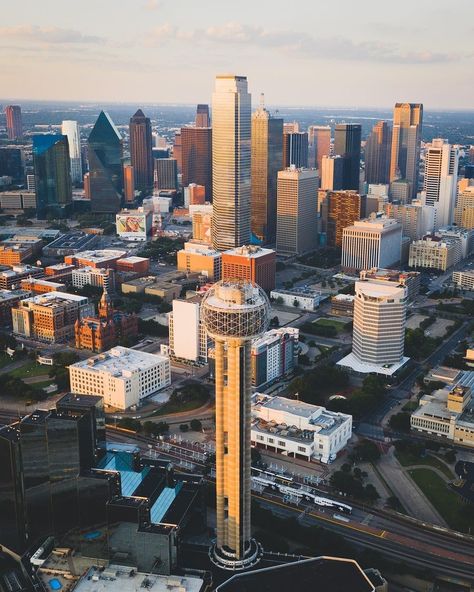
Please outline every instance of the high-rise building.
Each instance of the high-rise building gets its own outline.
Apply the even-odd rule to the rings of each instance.
[[[120,210],[123,192],[123,169],[122,165],[123,151],[122,138],[110,116],[102,110],[88,138],[89,182],[91,198],[91,208],[92,212],[109,213],[116,213]]]
[[[397,220],[401,223],[403,235],[408,237],[413,241],[418,240],[427,234],[435,231],[436,215],[435,207],[423,205],[415,202],[408,204],[385,203],[383,207],[384,214],[389,217]]]
[[[335,128],[334,154],[344,157],[344,169],[343,188],[349,190],[354,190],[359,191],[360,179],[361,140],[361,124],[337,124]]]
[[[322,207],[322,214],[326,221],[327,245],[334,247],[341,247],[342,243],[343,229],[361,218],[363,214],[363,200],[358,192],[351,190],[337,191],[328,193],[326,200]]]
[[[321,126],[313,125],[308,127],[309,153],[309,167],[312,168],[314,167],[318,169],[321,175],[322,160],[324,156],[330,156],[331,134],[331,126]]]
[[[276,248],[278,253],[291,254],[301,254],[315,249],[317,245],[317,200],[318,178],[316,169],[298,169],[293,167],[278,172],[277,205],[277,231]]]
[[[299,123],[295,121],[291,122],[284,122],[283,127],[283,133],[286,134],[293,133],[297,133],[300,131],[299,128]]]
[[[23,153],[20,148],[12,147],[0,148],[0,177],[4,176],[8,176],[12,178],[13,183],[22,184],[24,181],[24,170]]]
[[[135,200],[135,182],[134,167],[128,164],[123,166],[124,190],[124,196],[125,202],[129,204]]]
[[[229,570],[240,570],[255,564],[261,556],[261,547],[251,536],[250,514],[251,490],[251,340],[261,336],[268,326],[269,301],[264,292],[257,286],[247,282],[222,282],[216,284],[206,292],[201,305],[201,317],[207,332],[215,342],[216,457],[216,523],[217,539],[210,552],[211,560],[221,568]]]
[[[183,127],[181,131],[182,176],[182,182],[183,186],[187,186],[192,183],[204,186],[206,193],[206,200],[211,202],[212,196],[212,129],[209,127]]]
[[[323,155],[321,162],[321,168],[319,169],[320,181],[320,188],[324,190],[336,191],[343,189],[344,179],[344,165],[345,161],[344,157],[338,156],[329,156]]]
[[[402,179],[406,180],[410,183],[411,191],[410,199],[416,197],[418,189],[419,163],[421,138],[423,117],[423,105],[415,103],[396,103],[394,109],[392,139],[390,170],[390,182],[398,179]]]
[[[33,154],[37,207],[37,218],[46,219],[49,215],[55,217],[63,217],[67,215],[72,203],[72,191],[68,140],[66,136],[62,135],[45,134],[33,136]]]
[[[23,135],[23,129],[21,107],[17,105],[9,105],[5,107],[7,134],[9,140],[15,140],[21,138]]]
[[[273,244],[276,238],[277,181],[277,175],[282,160],[283,132],[283,119],[273,117],[264,106],[262,101],[261,105],[252,115],[251,148],[251,228],[252,232],[262,244]]]
[[[213,125],[212,140],[213,206],[213,221],[212,234],[214,248],[221,250],[230,249],[250,242],[251,210],[250,206],[251,190],[251,96],[248,92],[247,78],[243,76],[221,75],[216,77],[215,86],[212,101]]]
[[[470,229],[474,229],[474,185],[466,185],[465,187],[459,190],[455,211],[454,220],[455,224],[463,228]]]
[[[204,205],[206,202],[206,190],[205,186],[194,183],[190,183],[188,186],[184,186],[184,205],[186,209],[191,205]]]
[[[151,123],[149,118],[145,116],[142,110],[138,109],[134,115],[130,118],[129,128],[130,138],[130,148],[131,164],[134,168],[135,188],[140,191],[149,192],[153,186],[153,169],[152,146],[152,136]]]
[[[423,190],[424,190],[424,201],[426,205],[432,206],[436,207],[437,216],[436,223],[438,227],[450,225],[453,220],[456,201],[459,158],[459,147],[449,144],[446,140],[440,139],[434,139],[431,144],[427,149],[425,156],[425,170]]]
[[[405,285],[388,282],[380,282],[368,280],[364,280],[355,282],[355,292],[353,326],[353,341],[351,354],[339,361],[338,365],[349,368],[361,374],[374,373],[385,375],[392,375],[405,364],[404,349],[407,302],[407,289]]]
[[[381,268],[390,267],[400,262],[402,242],[402,226],[396,219],[374,216],[368,219],[357,221],[352,225],[343,229],[342,250],[342,258],[341,265],[343,270],[351,272],[370,269],[374,267]]]
[[[158,187],[159,190],[178,190],[178,178],[177,161],[173,158],[163,158],[161,159],[155,159],[154,163]]]
[[[170,357],[186,363],[193,362],[207,363],[209,339],[200,315],[201,296],[197,295],[190,298],[173,300],[172,307],[172,312],[168,313],[169,329],[169,351]]]
[[[195,126],[200,127],[206,128],[210,127],[209,105],[205,104],[198,104],[196,109]]]
[[[71,169],[71,179],[73,184],[81,184],[83,180],[82,165],[82,159],[80,135],[78,122],[71,120],[64,120],[62,123],[62,134],[66,136],[68,140]]]
[[[179,130],[175,135],[173,146],[172,153],[173,158],[177,160],[177,165],[178,173],[182,173],[182,144],[181,133]]]
[[[274,250],[251,245],[239,247],[222,253],[222,279],[225,281],[231,281],[235,280],[248,281],[258,285],[268,293],[275,288],[276,262],[276,254]]]
[[[287,168],[293,165],[297,168],[308,168],[308,133],[295,131],[290,133],[284,132],[283,137],[283,143],[282,168]]]
[[[390,180],[390,159],[392,139],[392,134],[390,126],[386,121],[379,121],[374,126],[368,138],[365,149],[365,181],[369,184],[388,184]]]

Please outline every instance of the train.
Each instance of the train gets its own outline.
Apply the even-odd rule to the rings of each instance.
[[[291,485],[294,480],[292,477],[288,477],[277,473],[274,473],[265,469],[260,469],[252,466],[252,476],[260,476],[263,478],[267,478],[272,481],[278,483],[282,485]]]
[[[265,489],[270,489],[274,491],[277,491],[282,494],[292,496],[313,503],[318,506],[323,507],[327,507],[349,515],[352,513],[352,508],[350,505],[323,497],[311,491],[296,487],[297,484],[291,485],[287,485],[279,483],[271,479],[267,476],[253,475],[252,478],[252,482],[261,486]]]

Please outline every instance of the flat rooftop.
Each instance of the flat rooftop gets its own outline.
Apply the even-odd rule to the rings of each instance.
[[[81,394],[67,393],[58,402],[58,404],[63,405],[71,405],[71,406],[88,408],[94,405],[103,400],[103,397],[94,395],[85,395]]]
[[[26,298],[30,293],[29,291],[23,290],[12,290],[0,289],[0,303],[9,301],[10,300],[20,298]]]
[[[111,373],[115,376],[125,375],[143,370],[149,368],[167,360],[166,356],[144,352],[137,350],[120,346],[117,346],[108,351],[91,357],[71,365],[70,367],[85,369],[91,371]]]
[[[245,257],[250,258],[257,258],[272,254],[276,254],[274,250],[252,245],[250,246],[243,246],[228,250],[224,251],[223,255],[229,255]]]
[[[140,263],[145,261],[149,261],[149,258],[136,256],[128,256],[130,257],[125,257],[119,260],[118,262],[122,262],[134,264],[135,263]]]
[[[321,296],[321,292],[313,289],[307,286],[299,286],[301,287],[296,287],[289,289],[281,289],[275,288],[277,289],[272,290],[272,293],[284,294],[298,296],[313,298]]]
[[[127,255],[127,251],[121,250],[104,249],[102,250],[95,250],[81,251],[76,253],[74,257],[78,259],[87,260],[97,263],[111,260],[112,259],[119,259],[124,257]]]
[[[134,571],[133,568],[114,565],[109,565],[103,572],[97,568],[93,567],[88,570],[77,584],[74,592],[140,592],[144,591],[159,592],[200,592],[203,588],[203,580],[194,576],[171,576],[152,575]]]
[[[373,364],[362,363],[352,352],[337,362],[337,365],[347,368],[357,373],[364,374],[372,373],[387,376],[392,376],[409,361],[409,357],[403,357],[401,361],[397,364],[395,364],[380,366]]]

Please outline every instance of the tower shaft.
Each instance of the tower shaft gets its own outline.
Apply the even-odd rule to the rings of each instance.
[[[225,551],[231,551],[237,560],[244,556],[250,540],[250,479],[251,459],[250,436],[250,403],[251,391],[250,342],[237,339],[230,339],[226,342],[216,339],[216,442],[217,546]]]

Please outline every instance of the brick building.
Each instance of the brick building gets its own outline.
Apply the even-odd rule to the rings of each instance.
[[[276,264],[276,255],[275,251],[255,246],[244,246],[226,251],[222,253],[222,280],[247,280],[255,283],[262,287],[264,290],[269,291],[275,288]]]

